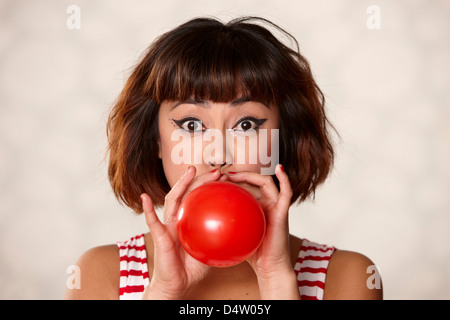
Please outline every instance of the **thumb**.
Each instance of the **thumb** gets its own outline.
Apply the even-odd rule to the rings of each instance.
[[[148,226],[155,245],[160,244],[165,241],[162,239],[168,236],[166,227],[162,224],[158,217],[154,208],[153,202],[149,195],[144,192],[141,196],[143,210],[144,212],[147,225]]]

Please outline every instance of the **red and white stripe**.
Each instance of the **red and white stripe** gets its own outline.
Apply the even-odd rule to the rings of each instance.
[[[328,265],[335,248],[330,246],[322,245],[304,239],[294,268],[297,278],[301,298],[305,300],[322,300],[323,296]],[[120,254],[120,300],[132,300],[141,299],[146,286],[149,284],[149,278],[144,236],[143,234],[126,241],[117,243]]]
[[[117,243],[119,248],[120,260],[120,300],[130,300],[141,299],[143,293],[145,288],[149,283],[149,278],[144,235],[134,237],[127,241]]]
[[[294,268],[297,275],[297,279],[300,293],[303,300],[322,300],[324,292],[326,276],[329,262],[332,255],[336,248],[330,246],[322,245],[304,239]]]

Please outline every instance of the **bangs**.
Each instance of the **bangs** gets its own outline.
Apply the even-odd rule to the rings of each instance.
[[[283,95],[283,80],[278,71],[276,61],[283,60],[273,55],[279,55],[279,51],[274,46],[272,42],[277,40],[265,29],[256,25],[242,23],[224,25],[216,21],[216,26],[212,29],[210,20],[200,19],[188,28],[179,27],[180,32],[172,32],[160,37],[150,49],[149,54],[153,55],[153,63],[144,89],[146,94],[153,100],[159,103],[165,100],[180,101],[192,98],[199,100],[208,100],[216,102],[228,102],[243,96],[252,100],[262,102],[266,104],[276,103],[278,97]]]
[[[161,151],[158,118],[162,101],[185,101],[191,99],[216,102],[229,102],[242,98],[278,107],[280,121],[279,136],[279,158],[289,178],[292,189],[292,202],[306,200],[325,179],[330,171],[334,160],[334,152],[328,129],[330,124],[325,113],[324,97],[313,76],[307,60],[300,53],[298,44],[294,37],[267,19],[255,17],[243,17],[224,24],[216,19],[202,18],[191,20],[162,35],[150,46],[129,77],[108,118],[107,131],[109,159],[108,176],[116,197],[138,213],[143,211],[140,195],[145,192],[151,197],[155,206],[164,206],[166,196],[171,188],[166,178],[162,160],[159,156]],[[295,45],[292,49],[276,38],[267,27]]]

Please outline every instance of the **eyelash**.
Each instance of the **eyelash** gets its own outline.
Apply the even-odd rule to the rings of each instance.
[[[252,117],[248,116],[240,119],[233,127],[233,128],[245,122],[245,121],[249,121],[253,122],[256,126],[253,128],[254,127],[250,128],[254,130],[260,129],[258,128],[268,120],[266,119],[259,119]],[[244,131],[244,132],[249,130],[251,129],[246,129],[248,130],[238,130],[240,131]]]
[[[185,124],[191,122],[199,122],[202,127],[202,132],[203,132],[207,129],[203,126],[202,121],[194,117],[187,117],[179,120],[172,119],[173,122],[181,129],[185,131],[193,133],[194,132],[196,132],[196,130],[191,130],[183,127],[184,125]]]
[[[181,129],[191,133],[197,132],[200,130],[191,130],[187,128],[184,127],[185,124],[191,122],[199,122],[202,127],[202,132],[206,131],[206,128],[200,120],[194,117],[187,117],[179,120],[173,119],[171,120]],[[242,129],[237,131],[241,131],[245,132],[251,129],[255,130],[260,129],[258,128],[268,120],[266,119],[259,119],[252,117],[249,116],[239,119],[233,127],[232,130],[237,130],[234,128],[246,121],[250,121],[253,122],[256,126],[252,128],[246,130]]]

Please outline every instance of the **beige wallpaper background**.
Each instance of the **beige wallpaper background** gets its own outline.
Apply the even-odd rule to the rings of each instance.
[[[310,61],[318,82],[327,97],[329,116],[342,137],[336,143],[338,155],[335,169],[327,182],[317,191],[316,200],[291,209],[291,232],[301,237],[364,253],[376,263],[381,271],[386,299],[450,299],[450,50],[450,2],[417,0],[255,1],[195,1],[80,0],[62,1],[2,0],[0,7],[0,299],[62,299],[69,274],[65,272],[83,251],[94,246],[116,242],[147,231],[144,220],[119,204],[113,196],[106,177],[105,150],[105,124],[109,109],[121,89],[129,70],[146,47],[160,34],[193,17],[214,16],[227,20],[242,15],[258,15],[270,19],[292,33],[298,40],[302,52]],[[79,9],[79,20],[75,19],[72,5]]]

